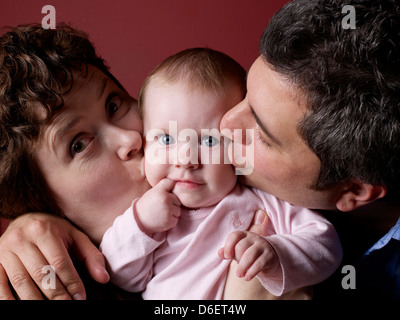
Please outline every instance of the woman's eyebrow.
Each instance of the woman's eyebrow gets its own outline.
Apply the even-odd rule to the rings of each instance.
[[[97,99],[101,99],[104,93],[107,86],[108,82],[113,81],[107,77],[104,73],[103,71],[97,69],[88,76],[88,77],[84,78],[84,81],[89,84],[89,86],[90,90],[94,90],[94,92],[98,92]]]
[[[101,87],[99,92],[98,99],[102,99],[101,98],[103,95],[107,86],[107,83],[111,80],[105,77],[103,80]]]
[[[271,139],[272,142],[281,147],[283,146],[282,142],[268,130],[268,128],[262,123],[260,119],[257,115],[252,107],[250,105],[250,109],[253,116],[255,120],[258,125],[262,130],[265,134],[267,136]]]
[[[82,116],[78,116],[70,119],[66,122],[62,124],[55,134],[55,138],[54,142],[56,147],[57,143],[63,140],[65,135],[72,129],[82,120]]]

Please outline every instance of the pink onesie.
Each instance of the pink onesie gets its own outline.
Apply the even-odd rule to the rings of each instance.
[[[272,274],[265,278],[257,276],[267,290],[277,296],[294,289],[318,283],[325,279],[335,271],[341,261],[342,251],[338,236],[334,228],[327,220],[317,213],[303,208],[293,206],[257,189],[252,189],[237,185],[231,193],[215,206],[193,210],[183,210],[177,226],[167,232],[156,234],[151,238],[142,232],[138,227],[134,217],[135,203],[122,215],[115,220],[113,226],[107,230],[102,240],[100,247],[107,260],[112,282],[123,289],[133,292],[143,292],[143,299],[221,299],[230,261],[221,259],[216,252],[223,247],[228,234],[236,230],[247,230],[257,209],[264,209],[269,217],[269,226],[266,238],[276,251],[282,268],[278,274]]]

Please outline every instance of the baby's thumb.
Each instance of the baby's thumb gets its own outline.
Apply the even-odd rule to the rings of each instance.
[[[256,212],[251,225],[249,229],[249,231],[256,233],[262,236],[266,236],[268,230],[269,218],[265,211],[264,211],[260,209],[256,211]]]
[[[168,192],[171,192],[174,187],[176,183],[177,182],[173,180],[168,178],[163,178],[165,179],[160,180],[156,186],[154,188]]]

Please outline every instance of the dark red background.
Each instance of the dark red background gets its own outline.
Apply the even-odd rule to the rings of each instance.
[[[272,16],[288,0],[135,0],[131,1],[117,0],[62,0],[55,1],[43,0],[0,0],[0,27],[8,25],[12,26],[23,23],[41,22],[45,14],[41,12],[44,5],[53,5],[56,10],[56,23],[64,21],[89,33],[101,56],[106,59],[115,75],[132,95],[136,97],[141,84],[148,73],[167,56],[186,48],[198,46],[207,46],[224,52],[230,55],[242,64],[247,70],[258,55],[259,40],[265,27]]]

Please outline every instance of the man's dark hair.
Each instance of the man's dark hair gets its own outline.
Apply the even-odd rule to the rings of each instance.
[[[12,218],[29,211],[35,211],[61,213],[46,185],[33,157],[33,149],[43,127],[63,105],[63,96],[73,87],[73,71],[85,70],[88,64],[94,65],[119,84],[109,72],[103,60],[96,54],[95,49],[85,33],[60,23],[55,30],[43,29],[41,25],[36,25],[21,25],[7,32],[0,37],[0,216]]]
[[[309,111],[298,127],[298,131],[313,152],[320,158],[322,165],[319,177],[315,188],[321,190],[336,182],[353,178],[365,183],[387,186],[389,192],[398,193],[400,178],[400,5],[398,0],[295,0],[288,3],[273,17],[262,36],[261,45],[261,53],[266,62],[276,71],[302,91],[305,97]],[[356,20],[355,29],[345,29],[341,22],[349,12],[342,13],[342,9],[346,4],[354,7]]]

